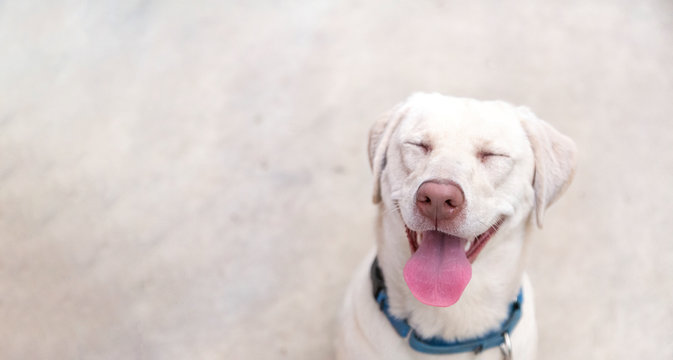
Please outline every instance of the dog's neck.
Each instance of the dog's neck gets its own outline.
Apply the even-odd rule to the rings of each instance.
[[[472,279],[456,304],[444,308],[425,305],[414,298],[403,279],[403,268],[411,255],[404,229],[404,225],[398,215],[389,212],[378,219],[383,223],[378,226],[379,231],[392,231],[399,228],[399,233],[378,234],[377,249],[379,264],[386,282],[391,314],[399,318],[404,318],[420,335],[428,338],[438,336],[446,340],[471,338],[479,336],[498,327],[507,316],[509,304],[516,296],[521,285],[526,241],[522,236],[512,238],[512,234],[522,234],[526,232],[513,229],[502,228],[490,241],[487,245],[491,249],[484,249],[472,266]]]

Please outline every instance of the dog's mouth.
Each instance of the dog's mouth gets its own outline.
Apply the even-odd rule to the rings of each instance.
[[[506,219],[503,217],[481,234],[471,239],[459,238],[463,246],[466,256],[470,263],[474,262],[479,254],[493,235],[497,232],[499,228]],[[417,232],[410,229],[405,225],[406,234],[408,239],[410,248],[412,255],[418,250],[420,244],[423,240],[423,235],[433,232],[438,232],[442,234],[447,235],[452,238],[456,238],[457,237],[437,231],[429,231]]]
[[[505,220],[502,218],[481,234],[471,239],[462,238],[436,230],[417,232],[406,227],[406,232],[412,255],[405,265],[403,276],[413,295],[424,304],[444,307],[452,305],[458,301],[471,278],[471,265]]]

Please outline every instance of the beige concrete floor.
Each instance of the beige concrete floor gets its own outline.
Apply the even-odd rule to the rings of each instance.
[[[376,116],[412,92],[420,90],[523,104],[576,140],[580,150],[579,171],[569,193],[549,211],[544,230],[537,233],[529,271],[536,287],[541,359],[673,359],[673,151],[673,3],[667,0],[619,1],[325,1],[239,1],[217,2],[157,1],[14,1],[0,1],[0,359],[330,359],[336,314],[353,267],[372,244],[371,180],[365,153],[367,129]]]

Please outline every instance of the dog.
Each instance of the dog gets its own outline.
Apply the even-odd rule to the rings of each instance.
[[[524,268],[529,242],[529,234],[535,225],[542,227],[545,211],[568,187],[574,174],[576,161],[576,147],[573,141],[536,117],[529,109],[500,101],[483,101],[417,92],[396,106],[373,125],[370,132],[368,149],[370,164],[375,176],[373,202],[378,205],[376,247],[365,259],[347,290],[336,347],[337,359],[506,359],[527,360],[536,358],[537,337],[533,292]]]

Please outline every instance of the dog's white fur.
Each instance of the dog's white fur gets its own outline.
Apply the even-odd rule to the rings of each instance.
[[[337,358],[342,359],[499,359],[503,356],[497,347],[476,355],[472,353],[439,356],[417,353],[393,329],[373,299],[369,271],[373,257],[377,255],[386,283],[391,313],[398,318],[405,318],[418,334],[427,338],[437,336],[450,340],[476,337],[498,327],[508,314],[508,306],[523,285],[524,295],[523,315],[511,337],[515,360],[535,359],[537,335],[534,317],[533,292],[524,270],[529,231],[534,218],[541,227],[545,209],[561,195],[571,180],[575,166],[575,146],[572,140],[558,132],[527,109],[499,101],[484,102],[435,94],[414,94],[375,123],[370,132],[369,151],[370,162],[375,176],[374,202],[379,204],[376,247],[363,262],[348,290],[342,317],[342,325],[337,343]],[[433,230],[435,225],[421,215],[415,205],[417,188],[426,180],[451,180],[463,189],[466,205],[462,215],[438,229],[469,240],[484,232],[504,215],[506,220],[486,245],[472,265],[472,278],[457,304],[444,308],[425,305],[413,297],[403,278],[403,268],[411,253],[405,233],[405,225],[415,231]],[[427,151],[420,144],[429,147]]]

